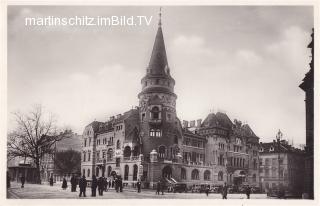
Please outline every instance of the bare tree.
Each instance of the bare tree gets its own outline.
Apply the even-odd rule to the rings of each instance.
[[[28,113],[24,114],[19,112],[14,113],[14,116],[17,123],[17,127],[8,137],[7,146],[8,158],[13,158],[18,157],[29,158],[33,160],[36,166],[37,171],[36,178],[37,183],[41,184],[40,172],[41,166],[41,160],[45,154],[52,154],[54,151],[54,144],[62,139],[71,135],[71,130],[66,130],[63,132],[59,132],[56,126],[56,122],[52,115],[51,115],[46,119],[41,105],[36,105],[33,110]]]
[[[70,149],[69,150],[61,151],[57,151],[55,154],[54,163],[57,170],[58,168],[58,170],[61,175],[72,174],[78,174],[80,173],[81,159],[81,153],[77,151]]]

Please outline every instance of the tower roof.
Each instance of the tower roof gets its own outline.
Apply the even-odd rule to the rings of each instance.
[[[157,33],[155,39],[151,56],[148,68],[149,69],[151,70],[151,73],[156,75],[159,74],[167,74],[168,64],[165,46],[162,29],[161,16],[161,11],[160,9],[159,18],[160,16],[159,21]]]

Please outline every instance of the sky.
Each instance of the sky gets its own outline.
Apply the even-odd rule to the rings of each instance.
[[[283,137],[296,145],[305,144],[305,115],[304,92],[298,87],[309,68],[311,52],[307,47],[311,39],[310,35],[313,27],[313,8],[308,6],[166,6],[162,8],[162,26],[171,74],[176,81],[175,92],[178,96],[176,109],[178,117],[182,120],[204,119],[210,112],[225,111],[231,120],[238,119],[249,125],[262,142],[273,141],[279,128],[283,133]],[[68,127],[81,135],[84,127],[94,120],[105,121],[111,116],[123,113],[138,105],[138,94],[141,90],[140,80],[146,72],[158,24],[158,7],[122,6],[8,6],[8,131],[14,129],[15,125],[12,113],[18,111],[27,112],[36,104],[41,104],[45,110],[55,115],[59,126]],[[25,17],[43,18],[48,16],[69,18],[79,16],[95,17],[100,16],[108,17],[113,16],[140,16],[152,17],[150,25],[126,26],[25,26]]]

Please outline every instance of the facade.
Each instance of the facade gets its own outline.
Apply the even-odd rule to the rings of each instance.
[[[291,195],[300,196],[300,198],[303,191],[304,168],[300,166],[304,164],[304,152],[289,145],[287,141],[281,140],[279,144],[275,141],[268,143],[260,143],[260,151],[259,149],[260,157],[259,167],[260,169],[260,177],[261,187],[264,192],[268,192],[282,187]]]
[[[213,185],[234,184],[238,185],[247,184],[258,186],[259,176],[258,167],[259,157],[258,153],[259,139],[248,125],[236,120],[232,122],[226,114],[221,112],[209,114],[202,123],[200,120],[182,123],[176,115],[176,102],[177,96],[174,91],[175,81],[170,73],[170,69],[167,59],[161,24],[160,20],[149,64],[145,75],[141,81],[142,90],[138,95],[139,106],[124,113],[112,117],[106,122],[95,121],[86,126],[83,133],[81,172],[90,180],[92,175],[111,177],[116,174],[122,176],[124,184],[133,185],[140,179],[145,187],[152,187],[160,180],[170,183],[175,182],[183,182],[190,186],[205,184]]]
[[[306,148],[305,169],[304,192],[304,197],[310,199],[314,199],[314,33],[311,34],[312,40],[308,46],[311,50],[312,57],[310,64],[310,70],[305,76],[302,83],[299,86],[305,93],[306,120]]]

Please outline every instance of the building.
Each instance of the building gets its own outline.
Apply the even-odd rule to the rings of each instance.
[[[260,159],[259,166],[261,187],[264,192],[275,190],[282,187],[290,194],[295,196],[300,197],[303,191],[304,168],[300,166],[304,164],[304,151],[293,147],[286,142],[288,141],[282,140],[278,142],[279,144],[275,141],[268,143],[260,143],[260,151],[259,149]]]
[[[308,46],[311,50],[311,55],[310,70],[305,76],[302,83],[298,86],[305,92],[305,97],[306,119],[306,148],[305,169],[304,192],[304,198],[313,199],[314,197],[314,33],[311,33],[312,40]]]
[[[169,182],[184,182],[190,186],[203,184],[222,185],[226,183],[239,185],[244,184],[259,186],[258,157],[259,139],[247,124],[243,124],[239,121],[232,122],[226,114],[222,112],[212,113],[207,116],[204,121],[199,120],[190,122],[185,121],[181,122],[176,114],[176,102],[177,96],[174,91],[175,81],[170,73],[170,69],[167,59],[165,46],[160,19],[158,28],[149,64],[145,75],[141,81],[142,91],[138,94],[139,106],[124,113],[112,117],[106,122],[95,121],[86,126],[83,133],[81,172],[90,180],[92,175],[101,176],[112,176],[116,174],[121,175],[125,184],[134,185],[138,179],[142,180],[144,187],[153,187],[157,181],[162,180]]]

